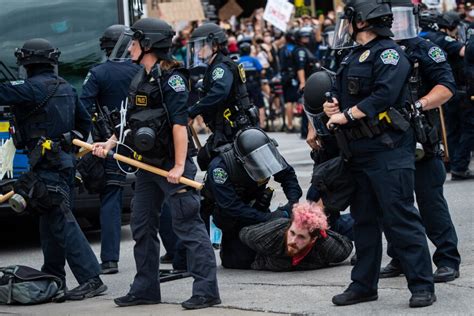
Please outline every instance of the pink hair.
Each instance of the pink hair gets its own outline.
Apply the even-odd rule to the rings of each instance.
[[[292,211],[293,215],[292,218],[292,222],[297,226],[301,228],[308,229],[312,236],[314,232],[319,231],[325,232],[328,228],[327,218],[321,207],[320,207],[315,203],[305,202],[294,204]]]

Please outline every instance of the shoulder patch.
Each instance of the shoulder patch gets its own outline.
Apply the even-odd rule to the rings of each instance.
[[[228,174],[227,173],[224,169],[220,168],[215,168],[212,173],[214,182],[218,184],[224,184],[228,178]]]
[[[91,72],[88,72],[83,82],[83,85],[85,85],[89,79],[91,75]]]
[[[298,52],[298,56],[301,58],[304,58],[306,55],[304,50],[302,49],[301,48]]]
[[[361,63],[365,61],[370,56],[370,52],[371,52],[369,49],[365,51],[360,55],[359,59],[359,63]]]
[[[176,92],[182,92],[186,90],[186,85],[182,77],[178,75],[172,75],[168,80],[168,85]]]
[[[437,63],[445,62],[446,61],[446,57],[444,52],[438,47],[431,47],[428,52],[429,57]]]
[[[444,37],[445,41],[449,42],[453,42],[456,40],[450,36],[449,37],[448,35]]]
[[[396,50],[392,49],[386,49],[381,53],[380,57],[383,63],[386,64],[397,65],[399,61],[400,57],[398,52]]]
[[[10,81],[10,84],[13,86],[21,85],[25,83],[25,81],[23,80],[17,80],[13,81]]]
[[[212,78],[213,80],[217,80],[223,78],[223,76],[225,72],[225,70],[224,69],[220,67],[216,67],[213,71],[212,74]]]

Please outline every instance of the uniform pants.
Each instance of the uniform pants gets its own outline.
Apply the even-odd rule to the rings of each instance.
[[[445,266],[458,270],[460,263],[460,255],[457,248],[458,240],[456,232],[450,216],[448,206],[443,194],[443,187],[446,177],[446,172],[442,160],[436,156],[416,163],[415,180],[415,189],[416,197],[419,209],[426,231],[428,237],[436,247],[433,257],[433,261],[438,268]],[[394,254],[391,243],[389,242],[387,252],[392,258]]]
[[[375,152],[365,159],[352,162],[350,167],[356,183],[356,190],[351,209],[351,214],[354,220],[353,231],[357,257],[357,261],[351,273],[352,282],[348,289],[358,292],[373,293],[377,291],[382,253],[382,227],[392,244],[394,252],[400,260],[411,292],[422,291],[434,292],[432,269],[429,251],[424,230],[419,212],[414,206],[414,170],[406,167],[396,159],[399,153],[395,150],[390,152]],[[392,161],[391,165],[386,161]]]
[[[100,195],[101,206],[100,211],[101,235],[101,253],[100,257],[102,262],[114,261],[118,262],[120,254],[121,224],[123,187],[122,186],[125,181],[125,175],[118,169],[116,161],[109,157],[105,159],[106,186]]]
[[[81,284],[94,277],[100,275],[100,267],[96,257],[71,211],[72,189],[72,181],[73,173],[72,169],[67,169],[60,172],[47,170],[37,171],[40,178],[49,186],[56,187],[58,191],[62,193],[65,199],[61,205],[40,216],[39,227],[41,243],[44,257],[44,263],[41,271],[55,275],[65,281],[65,262],[67,262],[79,284]]]
[[[251,264],[255,261],[256,252],[254,251],[246,245],[242,243],[239,237],[239,231],[235,232],[223,232],[222,237],[220,255],[222,266],[229,269],[251,269]]]
[[[159,233],[162,242],[167,254],[173,258],[172,263],[173,269],[180,270],[186,270],[187,265],[186,262],[186,250],[182,242],[178,238],[175,233],[173,229],[172,222],[172,209],[165,202],[162,207],[160,216]]]
[[[137,272],[130,290],[130,294],[142,298],[156,300],[161,300],[159,276],[159,256],[160,244],[158,234],[160,210],[164,201],[168,204],[171,210],[173,230],[186,248],[187,262],[187,269],[194,278],[192,294],[216,298],[219,296],[216,274],[216,265],[215,256],[203,222],[199,215],[200,201],[199,194],[193,190],[182,193],[176,193],[186,186],[179,184],[171,184],[163,177],[144,171],[138,171],[131,221],[132,236],[135,241],[134,254]],[[197,169],[192,160],[187,158],[184,176],[193,179]],[[171,169],[173,163],[169,162],[162,167],[165,169]]]
[[[463,172],[468,169],[471,158],[471,151],[474,150],[474,107],[472,106],[465,107],[457,94],[453,99],[448,102],[445,107],[445,114],[447,133],[448,146],[450,157],[450,164],[451,170],[458,172]]]

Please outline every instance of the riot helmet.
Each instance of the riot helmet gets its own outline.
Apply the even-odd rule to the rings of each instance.
[[[437,23],[440,29],[441,28],[451,31],[455,30],[459,25],[462,22],[458,13],[453,11],[449,11],[442,14],[438,16]]]
[[[295,41],[295,34],[297,30],[297,28],[290,28],[285,34],[285,39],[287,43],[294,43]]]
[[[115,46],[118,40],[122,34],[126,29],[126,25],[116,24],[110,26],[106,28],[102,36],[99,40],[100,42],[100,49],[106,51],[106,52],[108,56]]]
[[[331,25],[324,28],[324,31],[322,35],[323,37],[323,45],[327,46],[328,48],[332,48],[333,46],[334,35],[335,31],[335,26],[333,25]]]
[[[306,82],[304,92],[304,111],[317,134],[317,135],[324,136],[330,134],[322,119],[325,115],[323,111],[323,105],[326,100],[325,94],[332,90],[333,78],[334,74],[332,74],[328,71],[322,70],[312,74]]]
[[[439,28],[437,24],[439,14],[435,11],[431,10],[422,10],[419,14],[419,26],[422,28],[428,28],[437,31]]]
[[[234,142],[234,151],[237,159],[242,165],[252,180],[258,182],[262,182],[286,168],[287,164],[276,148],[276,142],[269,137],[263,130],[255,127],[250,127],[239,131],[236,136]]]
[[[393,21],[391,30],[394,35],[393,39],[397,41],[400,40],[408,39],[417,37],[418,31],[418,24],[417,19],[418,11],[418,7],[416,7],[412,4],[411,0],[392,0],[391,5],[392,3]]]
[[[190,69],[204,64],[208,64],[213,56],[218,52],[224,53],[227,56],[227,37],[223,29],[222,29],[217,25],[213,23],[205,23],[193,31],[187,45],[187,67]],[[213,50],[217,47],[216,51]]]
[[[349,34],[351,39],[355,41],[357,33],[370,30],[372,32],[380,36],[389,37],[394,36],[390,29],[393,20],[393,16],[390,4],[390,0],[378,0],[374,1],[366,0],[348,0],[346,3],[343,14],[340,18],[339,24],[335,34],[335,44],[341,45],[341,43],[347,45],[348,40],[347,37]],[[361,29],[357,27],[357,22],[364,22],[365,20],[369,24]],[[336,49],[348,48],[348,46],[339,47],[335,46]],[[349,26],[352,26],[352,35],[349,31]]]
[[[111,58],[123,58],[129,53],[128,48],[134,40],[138,42],[141,50],[141,53],[138,59],[134,62],[139,63],[145,54],[154,53],[158,58],[166,60],[171,59],[170,50],[172,43],[172,39],[175,33],[171,26],[164,21],[156,18],[142,18],[134,23],[131,27],[123,32],[116,45],[111,55]],[[124,52],[124,55],[120,56],[120,52]]]
[[[313,31],[312,27],[308,26],[304,26],[296,30],[295,34],[295,38],[297,42],[299,42],[304,38],[308,38],[308,39],[312,36],[313,32]]]
[[[15,56],[17,59],[17,64],[21,66],[26,66],[34,64],[48,64],[54,66],[58,64],[58,60],[60,55],[60,51],[56,48],[54,48],[48,40],[40,38],[35,38],[26,41],[22,48],[17,48],[15,51]]]

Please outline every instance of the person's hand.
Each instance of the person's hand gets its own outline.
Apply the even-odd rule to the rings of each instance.
[[[306,140],[307,144],[314,150],[318,150],[321,148],[321,144],[318,137],[315,131],[312,127],[308,129],[308,132]]]
[[[348,123],[348,121],[344,115],[343,113],[338,113],[331,116],[327,124],[328,129],[332,129],[332,126],[335,125],[343,125],[347,123]]]
[[[183,175],[184,171],[184,165],[175,165],[169,172],[167,178],[168,182],[176,184],[180,183],[179,182],[180,177]]]
[[[101,158],[105,158],[108,152],[113,148],[115,144],[111,141],[109,140],[106,142],[101,142],[93,143],[92,146],[92,154],[96,156]]]
[[[333,102],[328,102],[326,101],[323,105],[324,113],[329,117],[333,116],[332,115],[340,113],[339,104],[339,103],[337,99],[333,97]]]

